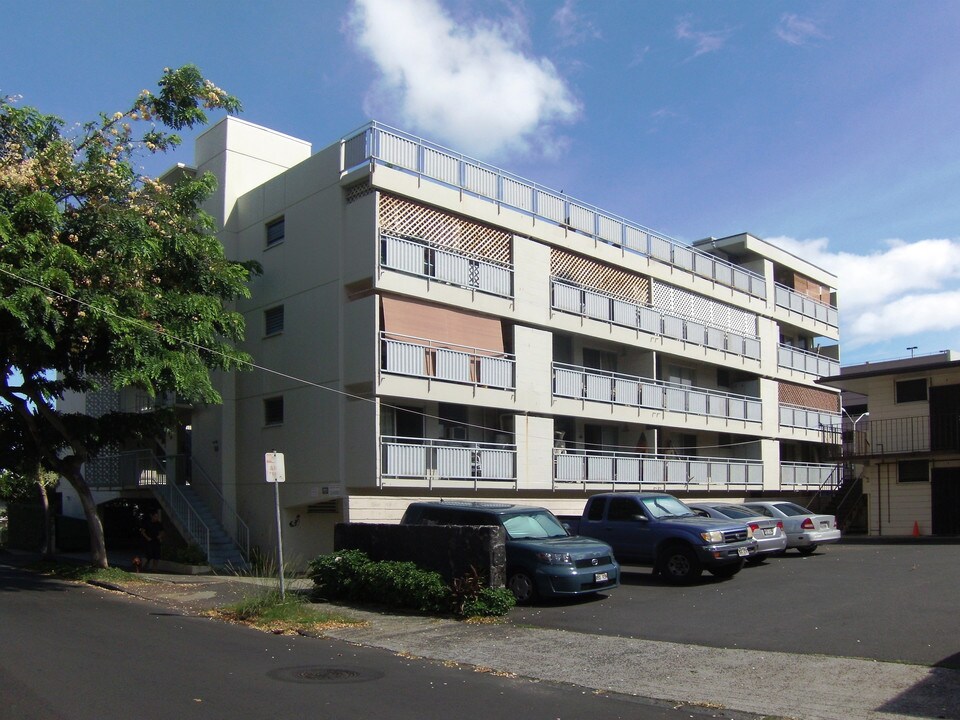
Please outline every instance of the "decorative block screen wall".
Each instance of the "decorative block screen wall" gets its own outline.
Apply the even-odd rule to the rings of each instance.
[[[696,321],[722,328],[745,336],[756,337],[758,332],[756,315],[726,304],[711,300],[701,295],[689,292],[669,284],[654,282],[652,288],[653,306],[662,311],[675,315],[690,318]]]
[[[432,246],[452,249],[463,255],[509,264],[511,263],[511,233],[469,220],[453,214],[386,194],[381,194],[379,202],[379,225],[381,231],[404,238],[420,240]]]
[[[646,305],[650,304],[650,282],[647,277],[635,274],[594,261],[572,253],[553,248],[551,252],[551,276],[567,280],[582,286]]]
[[[785,383],[779,383],[778,389],[779,403],[833,413],[840,413],[839,394],[817,389]]]

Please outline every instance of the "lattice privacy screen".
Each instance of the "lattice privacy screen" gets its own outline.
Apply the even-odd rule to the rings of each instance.
[[[785,383],[779,383],[778,389],[779,403],[834,413],[840,412],[839,395],[827,391]]]
[[[737,308],[676,287],[665,283],[654,282],[652,287],[653,307],[673,315],[686,317],[747,336],[756,337],[758,332],[756,315]]]
[[[649,278],[603,264],[575,254],[551,248],[551,276],[571,281],[581,286],[597,290],[645,305],[650,304],[650,283]]]
[[[454,249],[463,254],[507,264],[511,263],[511,234],[505,231],[465,219],[459,216],[393,196],[381,193],[379,205],[379,218],[380,230],[403,238],[419,239],[433,246]]]

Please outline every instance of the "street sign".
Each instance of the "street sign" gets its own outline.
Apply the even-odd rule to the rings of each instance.
[[[265,453],[266,479],[268,483],[281,483],[285,481],[284,457],[283,453],[271,452]]]

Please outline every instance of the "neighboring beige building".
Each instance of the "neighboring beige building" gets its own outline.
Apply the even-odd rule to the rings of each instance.
[[[872,362],[843,367],[839,375],[821,379],[822,384],[844,390],[844,426],[842,453],[854,479],[851,496],[856,498],[862,492],[866,528],[870,535],[902,536],[909,535],[960,535],[960,356],[951,350],[934,354],[888,361]]]
[[[279,488],[286,557],[300,563],[332,548],[332,527],[339,521],[394,522],[415,498],[485,498],[538,503],[564,513],[578,513],[589,493],[605,490],[665,489],[684,497],[811,496],[839,483],[829,429],[840,423],[838,391],[816,385],[817,378],[839,374],[835,276],[750,234],[683,244],[598,208],[374,122],[313,155],[309,144],[236,118],[226,118],[197,138],[195,170],[215,173],[220,187],[208,207],[230,258],[260,261],[265,272],[252,283],[252,298],[237,305],[247,321],[247,349],[259,369],[217,378],[223,405],[194,409],[191,434],[193,477],[208,477],[249,526],[250,544],[273,548],[277,531],[272,487],[265,482],[264,453],[284,452],[286,482]]]

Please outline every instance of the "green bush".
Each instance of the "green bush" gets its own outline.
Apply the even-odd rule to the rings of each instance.
[[[507,614],[516,603],[515,597],[511,591],[505,588],[495,588],[485,587],[474,597],[466,600],[463,604],[460,613],[463,617],[499,617]]]
[[[502,616],[515,604],[513,595],[506,589],[484,587],[481,576],[476,572],[455,581],[453,587],[448,586],[438,573],[422,569],[412,562],[390,561],[373,562],[364,552],[357,550],[346,550],[336,553],[319,556],[309,563],[308,576],[313,580],[317,596],[333,600],[347,600],[434,613],[452,613],[464,617],[479,617]]]

